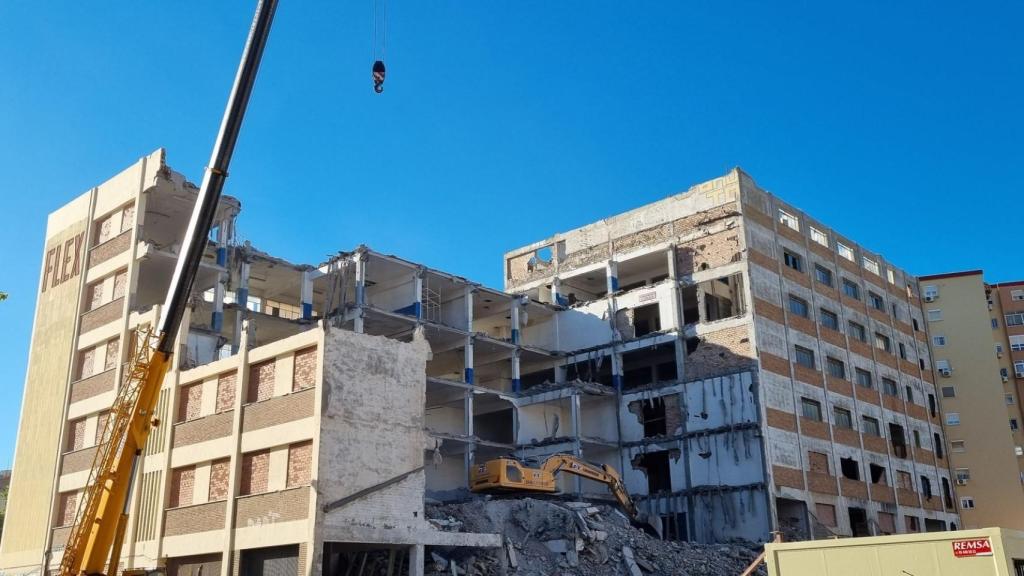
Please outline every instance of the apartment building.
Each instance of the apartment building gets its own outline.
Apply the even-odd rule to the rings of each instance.
[[[1024,528],[1024,434],[1021,430],[1022,406],[1020,396],[1024,378],[1024,283],[985,284],[981,269],[962,272],[925,276],[920,279],[942,407],[947,433],[947,446],[964,528],[977,528],[995,526],[1019,529]]]
[[[531,462],[563,451],[618,468],[640,508],[663,519],[666,537],[712,543],[738,537],[763,542],[775,528],[799,538],[941,530],[957,527],[917,279],[763,190],[739,169],[663,200],[508,252],[505,256],[503,291],[362,246],[315,265],[290,263],[235,240],[239,202],[223,199],[178,344],[177,362],[165,380],[158,407],[162,423],[149,441],[135,486],[122,566],[163,567],[171,574],[339,573],[365,553],[396,554],[416,574],[429,546],[501,546],[499,535],[438,532],[423,519],[423,497],[463,497],[473,465],[508,453]],[[126,363],[138,349],[135,330],[155,323],[196,189],[166,166],[161,150],[50,215],[11,490],[8,524],[25,527],[0,542],[0,569],[16,575],[56,565]],[[599,496],[605,487],[563,474],[562,490]]]

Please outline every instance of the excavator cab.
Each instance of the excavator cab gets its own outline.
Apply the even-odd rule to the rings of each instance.
[[[510,458],[497,458],[475,466],[470,481],[470,488],[473,492],[536,491],[552,493],[557,491],[554,475],[547,470],[524,467],[518,460]]]

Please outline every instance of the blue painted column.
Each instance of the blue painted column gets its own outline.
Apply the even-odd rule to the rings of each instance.
[[[235,329],[232,341],[232,354],[237,354],[239,350],[240,346],[243,329],[243,320],[247,316],[249,291],[250,267],[250,263],[244,260],[244,255],[243,259],[240,263],[240,271],[236,293],[236,304],[238,308],[235,320]]]
[[[467,285],[464,296],[467,322],[465,328],[468,333],[464,350],[464,382],[468,384],[474,384],[474,363],[473,320],[473,296],[474,288]]]
[[[302,320],[311,320],[313,315],[313,277],[316,272],[315,270],[305,270],[302,274],[300,291],[301,313]]]
[[[425,271],[421,266],[416,272],[414,276],[413,288],[414,290],[414,314],[418,323],[423,322],[423,283]]]
[[[214,289],[213,300],[213,311],[211,317],[211,328],[214,333],[220,334],[223,329],[223,322],[224,314],[223,309],[226,290],[227,272],[220,272]],[[232,223],[230,219],[226,219],[218,223],[217,234],[216,265],[222,268],[227,268],[228,256],[228,248]]]
[[[355,280],[356,284],[355,289],[355,313],[353,330],[358,333],[364,333],[364,313],[365,299],[367,254],[361,251],[354,254],[355,270]]]
[[[617,262],[613,260],[609,260],[606,264],[607,291],[609,295],[613,294],[619,291],[619,281],[617,267]]]
[[[520,356],[520,351],[517,347],[513,352],[511,360],[512,364],[511,368],[512,370],[512,390],[517,393],[521,391]]]

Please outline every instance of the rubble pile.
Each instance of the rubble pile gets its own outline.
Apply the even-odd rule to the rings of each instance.
[[[503,550],[431,549],[426,557],[426,573],[462,576],[498,576],[503,574],[529,576],[605,576],[620,575],[737,576],[760,554],[760,545],[749,543],[710,545],[660,540],[633,526],[624,514],[614,507],[602,504],[521,498],[504,499],[479,499],[447,504],[432,503],[427,506],[427,519],[441,530],[503,534],[505,542]]]

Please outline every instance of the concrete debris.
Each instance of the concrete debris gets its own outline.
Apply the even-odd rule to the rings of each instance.
[[[616,508],[605,504],[522,498],[475,498],[463,502],[442,504],[428,504],[426,511],[429,521],[442,520],[443,529],[482,533],[501,533],[505,539],[505,546],[488,551],[433,547],[426,570],[427,574],[449,574],[453,563],[458,563],[459,573],[471,576],[669,576],[737,576],[756,558],[761,549],[759,544],[744,542],[710,545],[658,540],[632,525]],[[763,567],[754,574],[765,575]],[[439,563],[437,558],[444,559],[448,564]]]

